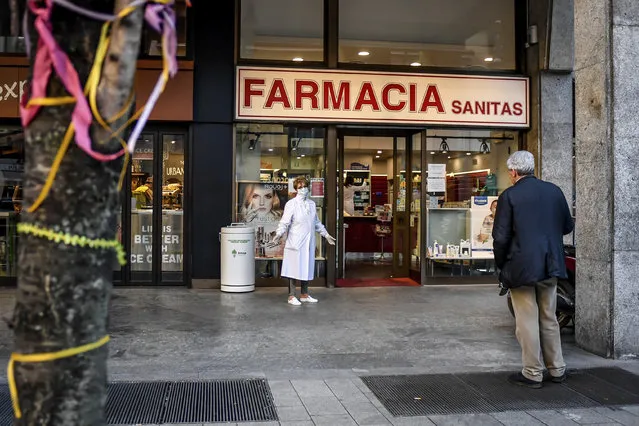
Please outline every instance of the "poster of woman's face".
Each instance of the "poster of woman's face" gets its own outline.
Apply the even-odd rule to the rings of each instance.
[[[276,183],[241,183],[238,187],[238,197],[240,203],[238,214],[238,221],[251,225],[255,228],[256,236],[256,257],[260,258],[267,257],[281,257],[283,254],[283,244],[272,248],[266,246],[271,242],[275,235],[276,230],[283,213],[284,206],[288,198],[288,186],[284,183],[280,184]],[[285,241],[284,237],[281,241]]]

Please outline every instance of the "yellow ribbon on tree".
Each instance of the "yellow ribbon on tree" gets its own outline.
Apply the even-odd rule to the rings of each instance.
[[[10,358],[7,373],[8,381],[12,403],[15,416],[19,420],[22,416],[22,412],[19,403],[18,392],[15,380],[14,369],[15,362],[26,363],[36,363],[49,362],[78,355],[84,353],[92,351],[105,345],[110,340],[110,336],[106,336],[96,342],[56,352],[46,353],[24,354],[13,353]]]

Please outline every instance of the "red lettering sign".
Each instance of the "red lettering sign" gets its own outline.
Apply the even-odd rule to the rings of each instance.
[[[291,108],[291,103],[286,91],[286,88],[283,80],[279,79],[275,79],[269,92],[267,99],[265,103],[265,108],[272,108],[274,103],[280,103],[286,108]]]
[[[238,67],[236,116],[237,120],[310,121],[347,123],[383,123],[448,125],[525,128],[529,126],[529,83],[527,78],[504,76],[414,74],[398,72],[380,73],[361,71],[245,67]]]
[[[400,111],[404,109],[406,105],[406,101],[400,101],[396,104],[391,104],[390,99],[390,90],[396,91],[403,95],[406,94],[406,89],[403,85],[395,83],[391,83],[383,87],[382,93],[382,103],[385,108],[390,111]]]
[[[319,99],[318,101],[319,84],[312,80],[297,80],[295,83],[295,104],[297,109],[302,109],[302,103],[303,99],[311,99],[311,109],[319,109]]]
[[[360,90],[355,106],[354,110],[361,111],[364,105],[370,105],[373,111],[379,111],[380,108],[371,82],[364,82]]]
[[[323,109],[344,110],[350,110],[350,82],[340,82],[337,97],[336,96],[334,83],[331,81],[323,81]]]
[[[429,85],[425,94],[420,111],[425,112],[432,107],[436,108],[438,113],[445,113],[441,97],[438,91],[437,86]]]
[[[250,108],[252,107],[251,100],[252,96],[263,96],[263,90],[255,90],[251,87],[254,85],[265,85],[265,79],[245,79],[244,82],[245,86],[244,93],[244,107]]]

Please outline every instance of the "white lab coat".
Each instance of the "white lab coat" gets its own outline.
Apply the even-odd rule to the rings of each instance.
[[[355,192],[360,191],[364,191],[368,190],[368,184],[364,184],[360,186],[353,185],[344,187],[344,211],[351,216],[355,216],[354,200]]]
[[[278,226],[277,235],[283,235],[288,229],[288,234],[285,245],[281,272],[281,276],[308,282],[314,278],[315,254],[315,232],[319,232],[323,236],[329,235],[317,216],[315,203],[308,199],[304,200],[299,195],[286,203],[283,215]]]
[[[344,186],[344,211],[351,216],[355,215],[354,214],[354,198],[355,192],[357,187],[352,185],[350,186]]]

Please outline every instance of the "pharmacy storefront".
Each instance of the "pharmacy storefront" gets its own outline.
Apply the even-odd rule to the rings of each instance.
[[[311,197],[316,203],[318,216],[339,242],[334,249],[317,238],[315,285],[349,286],[391,282],[413,285],[445,282],[478,282],[495,280],[491,233],[498,196],[509,184],[505,162],[510,153],[522,147],[521,131],[530,127],[528,78],[519,76],[442,74],[239,66],[236,70],[234,220],[254,225],[256,235],[257,283],[272,286],[278,277],[284,247],[271,243],[286,202],[295,195],[290,182],[298,176],[306,176],[311,183]]]

